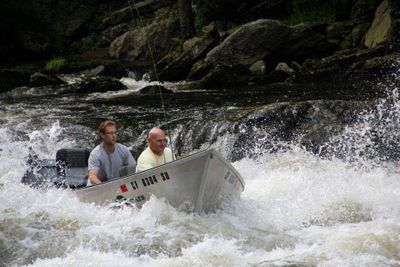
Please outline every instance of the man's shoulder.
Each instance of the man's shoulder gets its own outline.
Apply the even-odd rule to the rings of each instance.
[[[116,143],[115,146],[118,150],[127,151],[129,151],[129,148],[125,145],[120,143]]]
[[[175,159],[175,155],[174,157],[172,150],[168,147],[167,146],[164,150],[164,155],[166,155],[168,161],[174,160]]]
[[[152,153],[150,149],[148,148],[150,147],[145,147],[147,148],[143,150],[139,156],[139,158],[144,158],[153,156],[152,155]]]
[[[123,144],[119,143],[116,143],[115,148],[117,149],[114,149],[118,152],[117,153],[127,154],[131,154],[131,153],[128,147]]]
[[[90,156],[96,155],[100,155],[101,153],[101,145],[97,145],[90,153]]]

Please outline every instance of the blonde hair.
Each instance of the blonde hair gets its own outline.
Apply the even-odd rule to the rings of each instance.
[[[98,130],[98,136],[101,140],[100,135],[100,133],[105,134],[105,129],[109,126],[115,126],[113,127],[117,128],[117,126],[115,122],[110,120],[105,120],[107,121],[104,121],[99,125]]]

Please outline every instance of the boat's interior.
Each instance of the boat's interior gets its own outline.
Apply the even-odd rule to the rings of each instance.
[[[64,178],[64,184],[69,187],[75,188],[79,187],[86,186],[88,177],[88,160],[91,150],[87,149],[80,148],[76,148],[68,149],[64,148],[57,151],[56,156],[56,167],[58,176]]]
[[[30,160],[28,169],[22,178],[22,182],[30,185],[34,187],[46,187],[50,186],[74,188],[79,188],[87,185],[88,175],[88,160],[91,150],[84,148],[64,148],[56,151],[56,159]],[[120,169],[120,177],[135,173],[135,167],[127,166]]]
[[[64,148],[57,151],[55,160],[51,159],[35,160],[29,163],[29,167],[22,179],[22,183],[28,184],[34,187],[48,187],[50,186],[76,188],[86,186],[88,177],[87,175],[88,171],[88,160],[91,150],[83,148],[76,148],[66,149]]]

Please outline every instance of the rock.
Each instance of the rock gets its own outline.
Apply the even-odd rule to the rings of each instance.
[[[212,65],[208,63],[207,63],[205,59],[204,59],[195,63],[191,69],[187,77],[187,79],[192,80],[198,80],[205,76],[212,68]]]
[[[217,64],[208,72],[206,76],[202,78],[201,82],[201,86],[208,89],[225,88],[229,86],[236,85],[247,85],[249,81],[250,73],[249,69],[243,65],[229,66],[224,65],[220,64]]]
[[[85,70],[79,73],[89,76],[96,76],[104,74],[105,70],[105,67],[102,65],[99,66],[92,69],[86,70]]]
[[[108,28],[102,31],[101,34],[103,38],[104,39],[109,43],[111,44],[112,41],[126,32],[133,29],[132,28],[131,23],[122,23]]]
[[[165,86],[157,85],[151,85],[142,88],[137,92],[140,94],[150,94],[159,95],[161,90],[161,94],[168,94],[173,93],[173,91],[164,87]]]
[[[284,82],[290,75],[282,71],[278,70],[273,70],[266,75],[264,76],[262,81],[264,84],[268,84],[279,83]]]
[[[266,65],[264,61],[262,60],[258,60],[250,66],[249,70],[251,71],[252,75],[260,76],[264,74],[266,70]]]
[[[376,74],[384,74],[393,72],[398,70],[400,66],[400,56],[399,52],[394,54],[388,55],[380,57],[376,57],[362,61],[357,62],[351,65],[350,69],[355,72],[363,73]]]
[[[152,58],[164,58],[167,54],[167,53],[173,49],[174,45],[170,40],[179,34],[179,23],[176,11],[172,10],[167,18],[159,20],[154,20],[151,24],[147,25],[143,28],[142,27],[125,33],[113,41],[110,46],[110,56],[113,58],[128,62],[138,61],[147,63],[148,65],[152,65]],[[150,52],[147,41],[150,45],[152,50]]]
[[[296,61],[292,61],[291,63],[291,67],[297,72],[303,71],[302,70],[302,66],[298,63]]]
[[[47,85],[63,84],[65,82],[59,78],[55,75],[48,75],[38,72],[30,76],[30,85],[35,87]]]
[[[355,25],[349,34],[346,35],[345,38],[342,38],[341,41],[339,39],[339,48],[342,50],[354,48],[359,48],[364,47],[363,44],[364,37],[370,26],[370,23],[360,23],[362,24]]]
[[[293,69],[289,67],[287,63],[278,63],[275,69],[275,70],[284,72],[288,74],[288,75],[292,75],[296,72]]]
[[[363,49],[359,50],[355,49],[349,49],[338,52],[331,56],[323,58],[320,60],[306,60],[302,65],[303,69],[301,75],[322,75],[329,75],[337,73],[343,73],[349,70],[349,66],[357,62],[362,62],[369,59],[382,56],[388,53],[388,47],[383,46],[379,46],[374,49]]]
[[[391,12],[388,0],[384,0],[381,4],[377,9],[375,13],[375,17],[371,27],[366,34],[365,37],[364,45],[369,48],[374,48],[379,44],[385,41],[389,38],[391,29],[392,27],[392,23]]]
[[[208,30],[208,32],[205,36],[201,37],[195,37],[185,41],[182,48],[183,52],[174,58],[174,54],[171,54],[172,59],[168,56],[158,63],[158,68],[161,69],[159,76],[161,80],[176,81],[185,79],[188,75],[192,67],[195,62],[204,58],[207,53],[218,44],[219,40],[219,35],[214,28],[213,30]],[[167,65],[165,67],[161,67],[163,64],[165,60]]]
[[[265,71],[272,71],[279,61],[293,60],[297,60],[301,61],[308,57],[316,57],[323,55],[330,54],[332,46],[326,42],[324,36],[313,31],[306,25],[300,25],[288,27],[275,20],[259,20],[245,24],[229,36],[223,42],[208,53],[205,59],[194,64],[188,76],[191,79],[198,79],[203,77],[202,83],[208,88],[217,88],[221,86],[232,85],[236,82],[239,84],[245,84],[250,80],[259,79],[254,76],[250,79],[251,73],[249,69],[256,61],[263,60],[265,63]],[[271,82],[279,82],[287,79],[287,74],[279,70],[272,72],[269,76]],[[238,72],[243,69],[243,73]],[[224,74],[225,70],[229,74]],[[216,75],[221,75],[220,79]]]
[[[288,38],[281,46],[277,47],[274,53],[277,53],[279,50],[279,57],[272,55],[271,56],[273,59],[275,56],[277,62],[275,64],[281,61],[287,61],[291,60],[302,62],[308,58],[318,58],[326,56],[331,55],[334,49],[334,48],[331,44],[327,42],[325,36],[315,32],[305,24],[299,24],[290,28],[290,34]]]
[[[328,40],[331,39],[342,40],[348,35],[349,35],[355,26],[355,23],[352,21],[339,21],[341,22],[336,22],[332,24],[327,27],[327,32],[326,37]]]
[[[273,50],[284,42],[287,38],[289,34],[289,28],[277,21],[273,20],[258,20],[245,24],[240,27],[223,41],[221,44],[208,53],[206,60],[209,63],[214,64],[219,63],[227,66],[240,64],[248,67],[258,60],[261,59],[265,59],[271,52]]]
[[[232,154],[228,156],[232,161],[241,159],[245,156],[250,156],[248,151],[255,151],[261,140],[271,140],[263,143],[263,151],[272,151],[286,148],[277,146],[276,140],[287,142],[298,142],[304,145],[307,150],[319,155],[330,156],[342,156],[328,147],[324,147],[323,145],[330,142],[330,138],[340,133],[349,125],[355,122],[356,112],[365,108],[369,105],[364,101],[318,100],[311,101],[287,102],[269,104],[257,109],[241,120],[240,127],[234,130],[237,137],[233,144]],[[269,125],[266,130],[265,125]]]
[[[80,93],[87,93],[100,92],[115,91],[127,89],[128,88],[124,85],[118,80],[113,78],[107,77],[98,76],[96,77],[86,77],[79,83],[75,85],[75,92]]]
[[[278,64],[274,70],[270,72],[263,78],[263,82],[268,84],[275,83],[284,82],[288,78],[293,75],[294,75],[295,71],[291,68],[285,63],[278,63]]]

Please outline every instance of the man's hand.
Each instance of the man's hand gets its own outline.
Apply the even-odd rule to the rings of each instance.
[[[98,171],[94,170],[90,170],[88,174],[90,181],[93,184],[99,184],[103,182],[98,178]]]

